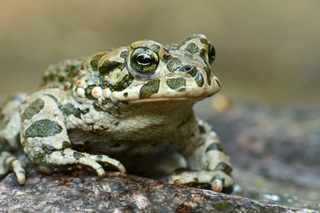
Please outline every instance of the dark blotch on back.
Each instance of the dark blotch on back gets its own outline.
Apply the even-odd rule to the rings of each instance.
[[[172,72],[180,68],[181,68],[182,64],[182,61],[180,59],[176,58],[172,58],[168,64],[167,65],[168,70],[171,72]]]
[[[63,104],[60,108],[65,116],[73,115],[78,118],[81,118],[81,114],[80,110],[76,108],[70,103],[64,105]]]
[[[115,69],[121,66],[123,64],[116,61],[114,61],[106,60],[103,64],[103,65],[99,67],[99,70],[100,74],[104,75],[107,74],[108,74]]]
[[[200,41],[201,43],[207,45],[208,43],[207,39],[203,38],[201,38]]]
[[[157,93],[159,90],[159,86],[160,80],[158,79],[154,79],[156,80],[152,80],[148,82],[148,83],[141,87],[140,92],[140,98],[147,98],[151,96],[153,94]]]
[[[199,47],[194,43],[190,43],[190,45],[189,43],[185,49],[187,51],[191,53],[192,54],[198,53],[199,51]]]
[[[41,99],[37,99],[34,101],[26,108],[21,117],[22,123],[25,119],[29,119],[31,118],[36,114],[38,113],[43,109],[44,105],[44,101]]]
[[[42,119],[44,120],[39,120],[33,123],[26,131],[26,137],[32,137],[30,138],[39,137],[46,137],[53,136],[60,133],[62,130],[63,129],[57,122],[46,119]]]
[[[99,54],[93,57],[90,62],[91,67],[93,71],[97,71],[98,69],[98,62],[104,54],[104,53],[100,54]]]

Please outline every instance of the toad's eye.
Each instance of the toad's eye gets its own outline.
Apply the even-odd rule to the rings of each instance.
[[[159,57],[157,53],[151,49],[150,49],[146,47],[139,47],[133,51],[130,57],[130,64],[133,69],[140,74],[142,74],[149,75],[154,73],[159,63]]]

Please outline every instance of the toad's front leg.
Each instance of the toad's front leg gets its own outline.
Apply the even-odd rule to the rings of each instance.
[[[229,157],[225,154],[223,150],[220,142],[215,132],[212,131],[209,125],[199,120],[198,126],[199,128],[199,133],[202,139],[201,145],[190,154],[186,155],[189,170],[185,171],[181,171],[177,172],[170,176],[169,182],[173,183],[186,185],[191,186],[198,186],[202,188],[206,188],[210,187],[214,192],[220,192],[231,193],[233,188],[232,168],[230,162]]]
[[[53,89],[49,90],[44,90],[33,94],[27,98],[25,104],[21,106],[22,139],[21,143],[24,151],[29,159],[36,167],[39,172],[49,174],[60,171],[79,164],[91,167],[96,171],[99,177],[105,177],[105,172],[102,165],[108,165],[117,168],[120,172],[125,172],[125,168],[120,162],[105,155],[91,155],[87,153],[79,152],[71,149],[71,144],[67,133],[67,129],[65,123],[64,105],[69,103],[66,94],[57,89]]]

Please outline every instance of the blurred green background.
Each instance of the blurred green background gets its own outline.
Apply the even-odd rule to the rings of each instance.
[[[178,1],[166,0],[157,1],[143,0],[126,1],[106,0],[66,0],[62,1],[50,0],[43,1],[35,0],[22,0],[16,1],[0,0],[0,74],[1,84],[0,97],[19,92],[31,92],[37,90],[43,72],[49,64],[66,59],[87,55],[113,47],[127,45],[137,40],[148,38],[164,44],[178,42],[188,35],[195,33],[204,33],[214,45],[217,52],[217,57],[213,67],[215,73],[222,82],[222,93],[234,100],[244,100],[274,104],[301,104],[305,105],[318,104],[320,100],[320,29],[319,25],[320,15],[320,1],[316,0],[303,1],[299,0],[285,0],[279,1],[259,0],[204,0],[200,1],[182,0]]]

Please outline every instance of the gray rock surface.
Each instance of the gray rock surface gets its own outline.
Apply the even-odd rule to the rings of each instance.
[[[162,213],[175,212],[179,213],[196,212],[266,212],[274,213],[281,212],[309,212],[307,211],[272,205],[264,205],[260,203],[246,198],[214,193],[210,191],[180,186],[172,185],[157,181],[130,175],[124,175],[117,172],[109,172],[106,178],[100,180],[94,176],[89,174],[77,174],[46,176],[40,175],[33,170],[30,170],[27,184],[22,187],[17,184],[15,176],[12,174],[8,175],[0,184],[0,212],[115,212],[133,213],[138,212]]]

